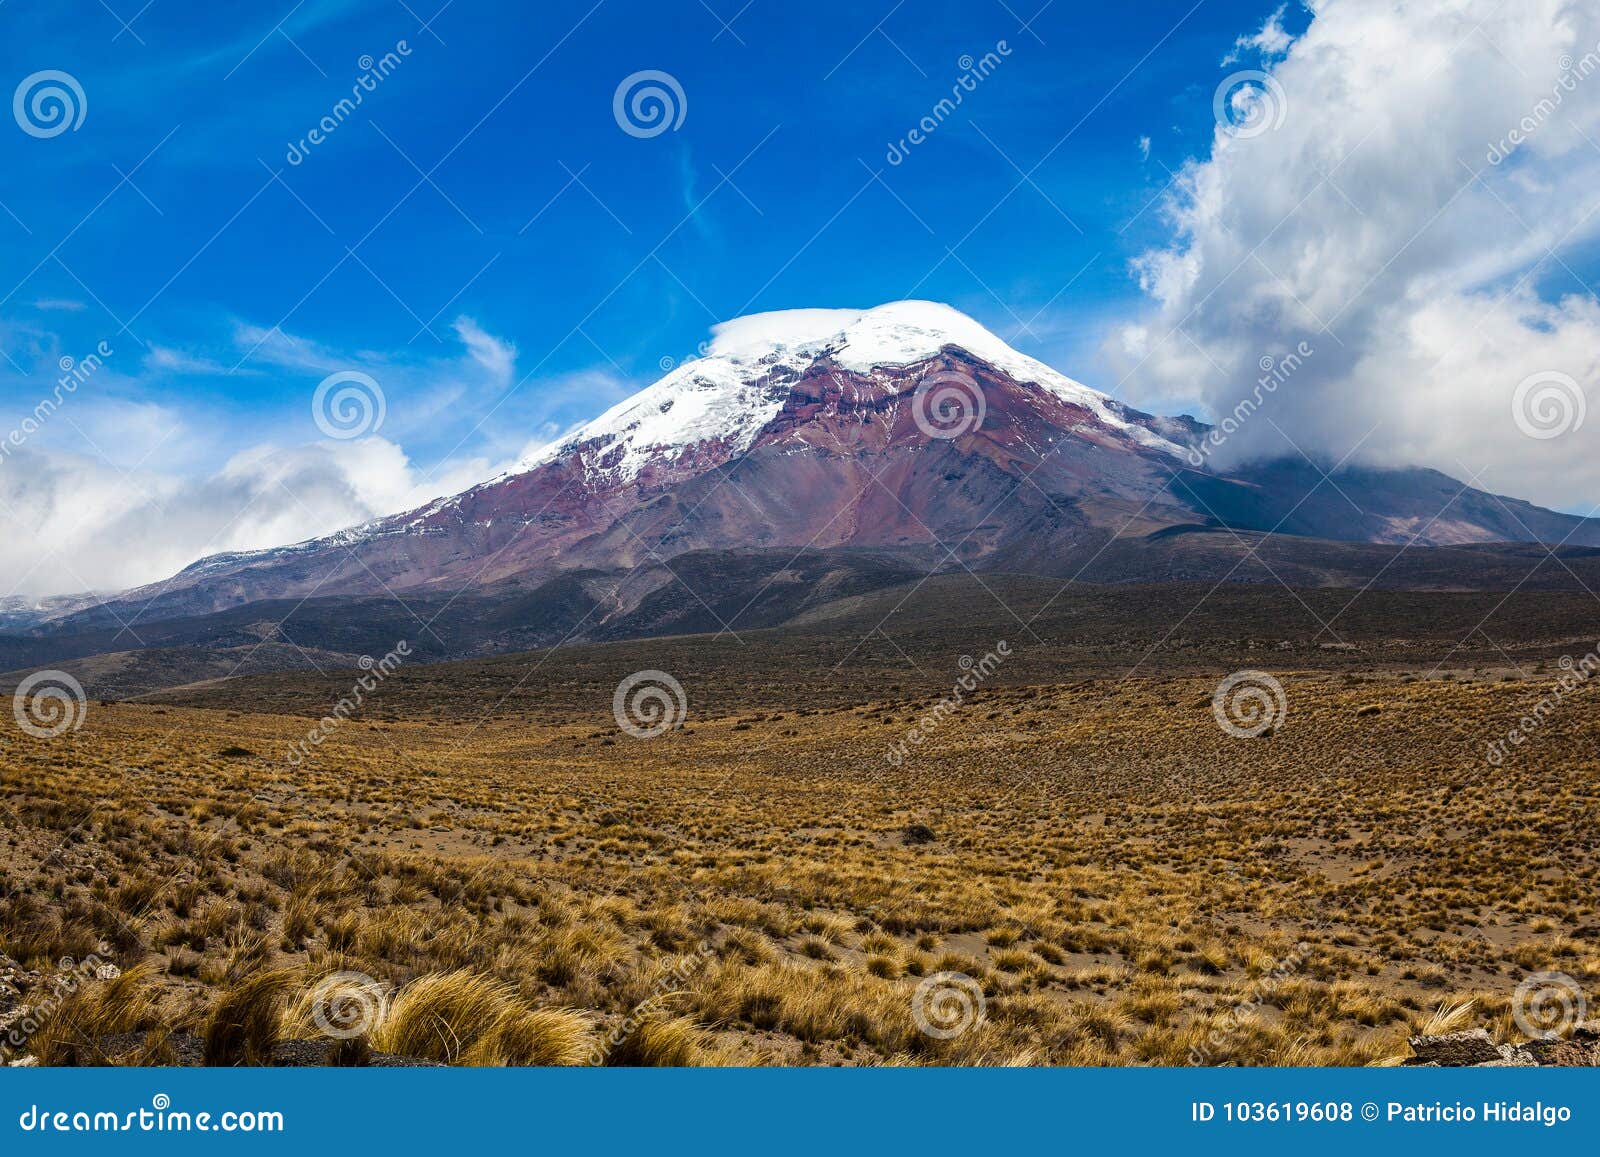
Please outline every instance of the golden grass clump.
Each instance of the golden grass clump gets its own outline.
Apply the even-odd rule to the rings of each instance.
[[[54,1012],[45,1017],[29,1044],[40,1065],[55,1066],[101,1065],[113,1062],[105,1047],[104,1039],[157,1027],[157,1007],[150,987],[151,967],[143,962],[108,980],[89,979],[79,982],[78,987],[59,1001]]]
[[[258,1066],[270,1063],[274,1047],[280,1039],[284,1000],[296,981],[294,972],[279,969],[257,973],[225,991],[212,1008],[202,1030],[204,1064],[215,1066]]]
[[[576,1066],[588,1063],[594,1038],[593,1024],[588,1016],[566,1009],[510,1007],[502,1012],[487,1032],[461,1055],[462,1063],[481,1066]]]
[[[456,1063],[499,1023],[516,998],[509,986],[465,969],[423,976],[402,988],[390,1004],[386,1015],[369,1035],[374,1049],[446,1063]]]
[[[715,1065],[727,1063],[712,1046],[709,1034],[688,1017],[655,1014],[643,1017],[604,1054],[604,1065],[616,1067],[689,1067]]]

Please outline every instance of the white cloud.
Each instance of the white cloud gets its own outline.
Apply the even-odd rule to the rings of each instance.
[[[221,375],[229,372],[229,367],[215,360],[176,349],[151,345],[143,360],[144,367],[151,372],[178,375]]]
[[[1512,398],[1524,377],[1549,370],[1571,376],[1600,408],[1600,306],[1571,268],[1573,249],[1600,231],[1600,20],[1596,5],[1544,0],[1507,5],[1490,0],[1317,0],[1308,30],[1290,45],[1256,99],[1282,102],[1282,120],[1268,116],[1257,134],[1219,126],[1207,158],[1189,163],[1167,212],[1174,239],[1134,266],[1152,304],[1105,345],[1127,394],[1152,408],[1198,397],[1216,420],[1253,391],[1262,358],[1280,358],[1304,339],[1315,351],[1216,455],[1217,462],[1293,453],[1272,423],[1311,454],[1337,459],[1360,443],[1359,460],[1386,465],[1429,465],[1489,488],[1563,508],[1600,501],[1599,411],[1584,426],[1555,439],[1531,439],[1512,418]]]
[[[452,328],[462,344],[441,354],[336,349],[277,328],[268,329],[244,323],[237,325],[233,338],[248,365],[267,366],[301,375],[305,378],[306,416],[309,425],[311,398],[320,379],[340,371],[356,370],[373,376],[386,398],[386,417],[381,433],[406,440],[412,435],[435,434],[442,425],[479,410],[516,380],[516,345],[486,332],[473,318],[457,317]]]
[[[1222,66],[1227,67],[1237,62],[1246,51],[1255,51],[1264,61],[1285,55],[1294,38],[1282,27],[1282,19],[1287,6],[1283,4],[1268,17],[1257,33],[1239,37],[1235,42],[1234,49],[1222,60]]]
[[[18,435],[0,456],[0,596],[119,590],[165,578],[209,553],[282,546],[419,506],[512,468],[521,452],[558,432],[543,419],[505,428],[449,452],[426,472],[413,464],[402,445],[485,408],[508,386],[515,372],[516,347],[463,317],[454,324],[462,344],[437,355],[337,350],[277,329],[237,324],[232,337],[238,353],[249,353],[239,373],[303,381],[303,400],[290,391],[287,416],[271,418],[273,442],[239,440],[245,417],[196,402],[176,408],[147,400],[148,387],[177,377],[225,377],[234,358],[152,346],[131,375],[113,358]],[[347,441],[319,437],[310,411],[315,386],[326,375],[355,367],[372,373],[387,396],[388,421],[369,438]],[[607,375],[574,375],[551,382],[549,396],[556,406],[576,398],[600,406],[621,387]],[[41,387],[25,379],[6,383],[20,423]],[[57,341],[45,331],[20,330],[36,360],[53,360]]]
[[[484,331],[473,319],[462,315],[454,323],[454,330],[465,344],[472,359],[489,372],[493,380],[501,386],[509,385],[514,378],[517,349],[514,344],[498,339]]]
[[[163,579],[209,553],[277,546],[325,534],[463,490],[494,470],[489,462],[477,459],[458,462],[425,478],[396,444],[379,437],[349,442],[329,441],[285,448],[262,444],[240,452],[209,476],[183,478],[148,469],[122,470],[86,456],[23,446],[0,463],[0,592],[25,595],[117,590]]]

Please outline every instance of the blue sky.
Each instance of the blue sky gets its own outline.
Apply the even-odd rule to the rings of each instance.
[[[1214,466],[1282,454],[1383,466],[1426,465],[1494,491],[1585,514],[1600,500],[1600,419],[1582,422],[1600,367],[1600,11],[1558,0],[1367,3],[1363,0],[1132,0],[1112,7],[1043,0],[562,2],[307,0],[245,6],[166,0],[0,4],[0,60],[16,98],[0,139],[0,597],[151,582],[207,553],[298,541],[458,490],[501,469],[694,355],[714,323],[755,311],[931,298],[963,309],[1021,350],[1138,406],[1219,420],[1290,350],[1312,349],[1264,410],[1208,459]],[[317,385],[334,373],[371,375],[386,402],[383,423],[358,440],[331,439],[312,413]],[[618,88],[637,73],[666,74],[677,116],[659,133],[616,113]],[[66,358],[82,379],[38,427],[8,440],[53,392]],[[52,121],[51,86],[83,115]]]
[[[777,4],[774,0],[526,5],[457,0],[433,18],[439,0],[233,6],[156,0],[127,29],[100,3],[10,4],[0,14],[7,78],[51,66],[78,78],[88,101],[82,128],[45,140],[9,133],[0,219],[6,254],[7,394],[23,402],[49,380],[54,362],[109,337],[128,400],[178,407],[217,435],[180,451],[204,469],[269,428],[277,438],[317,437],[306,398],[323,374],[297,368],[241,333],[274,327],[349,364],[420,366],[415,378],[375,372],[388,393],[388,430],[418,463],[477,450],[497,460],[550,425],[564,426],[658,375],[660,358],[690,356],[713,321],[767,308],[867,305],[914,295],[955,303],[1021,347],[1088,379],[1107,324],[1137,292],[1126,265],[1160,228],[1151,200],[1213,130],[1210,94],[1232,42],[1272,10],[1256,3],[1133,3],[1110,8],[1036,3]],[[618,130],[611,103],[618,81],[642,68],[670,72],[686,94],[682,127],[645,140]],[[518,352],[510,383],[473,376],[441,398],[426,379],[463,352],[454,325],[463,316]],[[956,113],[896,167],[884,155],[962,75],[961,57],[980,57],[1004,40],[1011,52]],[[352,115],[295,166],[285,156],[355,83],[363,56],[380,57],[404,40],[410,51]],[[137,0],[114,0],[124,19],[139,11]],[[472,426],[498,401],[487,430]]]

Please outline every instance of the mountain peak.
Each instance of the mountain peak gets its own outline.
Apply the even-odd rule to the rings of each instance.
[[[956,345],[982,357],[985,350],[1009,350],[1005,343],[973,319],[947,305],[931,301],[903,300],[865,309],[806,308],[752,314],[714,325],[708,355],[745,363],[783,356],[830,353],[843,368],[862,372],[878,366],[914,364],[938,353],[945,345]]]
[[[615,482],[635,478],[648,463],[704,443],[717,443],[730,453],[744,452],[784,405],[788,390],[765,379],[777,369],[796,376],[824,355],[846,372],[863,375],[927,361],[948,347],[956,347],[1022,383],[1034,384],[1068,403],[1084,407],[1100,421],[1148,447],[1175,455],[1181,450],[1143,425],[1128,420],[1122,407],[1108,397],[1019,352],[974,319],[946,304],[921,300],[901,300],[866,309],[806,308],[751,314],[714,325],[705,356],[690,360],[520,465],[519,472],[539,467],[583,447],[591,448],[586,457]]]

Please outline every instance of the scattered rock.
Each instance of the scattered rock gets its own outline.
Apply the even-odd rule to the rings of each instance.
[[[165,1067],[200,1067],[203,1063],[204,1048],[201,1039],[189,1032],[128,1032],[99,1038],[78,1047],[74,1059],[79,1066],[140,1063]],[[436,1067],[433,1062],[418,1058],[372,1051],[365,1043],[316,1038],[279,1041],[272,1050],[271,1067]],[[37,1064],[33,1057],[24,1057],[12,1064]]]
[[[1543,1066],[1578,1067],[1600,1067],[1600,1025],[1579,1026],[1568,1039],[1534,1041],[1520,1047],[1532,1058],[1534,1063]]]
[[[1600,1026],[1584,1025],[1576,1027],[1568,1038],[1534,1041],[1519,1045],[1495,1044],[1485,1029],[1468,1030],[1440,1035],[1411,1037],[1409,1042],[1414,1055],[1403,1063],[1409,1067],[1600,1067]]]
[[[906,845],[919,845],[931,842],[937,837],[931,828],[923,824],[909,824],[902,831],[903,841]]]
[[[1444,1067],[1463,1067],[1489,1063],[1503,1063],[1504,1059],[1486,1030],[1480,1028],[1433,1036],[1419,1036],[1410,1038],[1409,1043],[1415,1056],[1407,1064],[1420,1065],[1436,1065]]]

